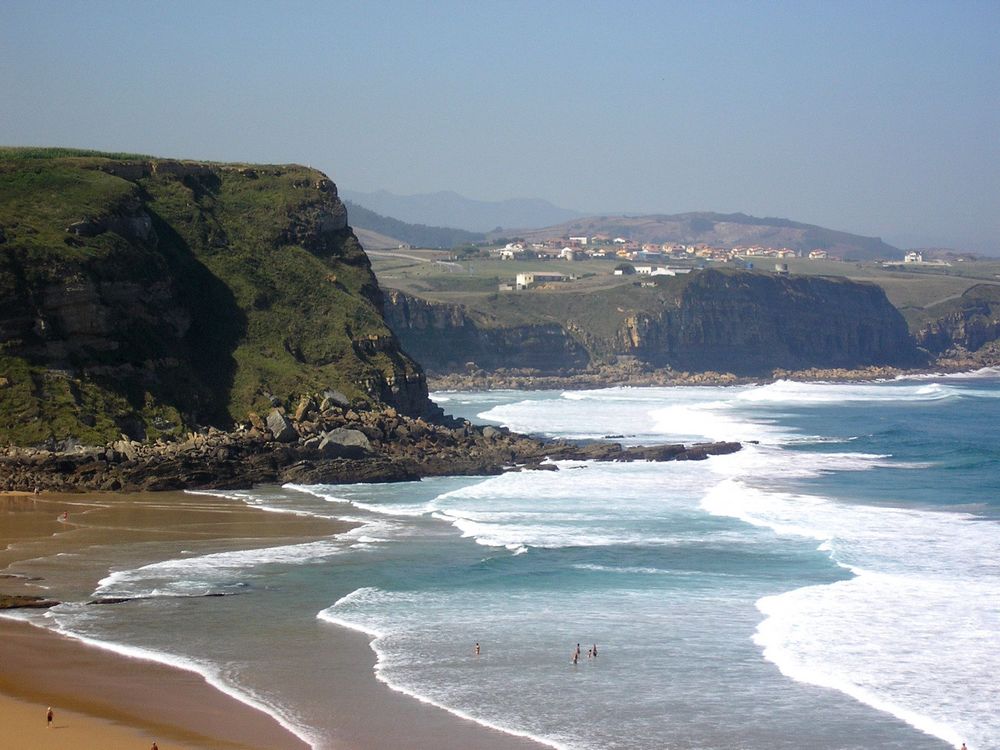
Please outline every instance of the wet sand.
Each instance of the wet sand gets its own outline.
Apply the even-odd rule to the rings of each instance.
[[[309,746],[291,734],[270,717],[212,688],[197,674],[107,652],[23,622],[0,619],[0,692],[18,699],[0,701],[0,721],[26,740],[17,747],[41,748],[40,742],[51,742],[53,748],[82,748],[149,747],[154,739],[162,750],[169,748],[208,748],[304,750]],[[45,726],[45,708],[51,705],[56,717],[51,728]]]
[[[6,736],[19,738],[16,746],[43,750],[70,747],[80,750],[149,748],[154,739],[161,750],[286,750],[301,750],[309,746],[268,715],[213,688],[198,674],[94,647],[25,622],[0,617],[0,716]],[[248,507],[238,501],[179,493],[120,495],[44,493],[40,495],[0,494],[0,593],[45,595],[73,591],[86,598],[107,570],[79,571],[68,565],[49,572],[50,580],[33,581],[16,577],[18,561],[72,551],[76,547],[124,539],[207,543],[225,546],[228,539],[238,539],[241,549],[252,539],[262,546],[281,540],[321,538],[350,528],[342,522],[269,513]],[[335,686],[329,697],[331,715],[338,717],[338,735],[324,748],[353,749],[404,747],[414,750],[536,750],[543,745],[483,727],[389,689],[374,678],[374,657],[365,635],[344,629],[336,633],[338,659]],[[52,705],[56,716],[52,729],[45,726],[45,708]]]

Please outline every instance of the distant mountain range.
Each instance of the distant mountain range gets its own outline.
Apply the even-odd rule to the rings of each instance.
[[[395,218],[385,216],[346,199],[344,203],[348,210],[348,220],[366,249],[394,248],[404,243],[415,247],[450,248],[469,243],[483,242],[486,234],[479,232],[473,232],[462,229],[408,223]]]
[[[785,247],[804,252],[821,248],[842,259],[902,259],[904,252],[876,237],[868,237],[774,217],[760,218],[740,213],[730,214],[713,213],[588,215],[558,207],[540,199],[515,199],[498,202],[475,201],[453,192],[400,196],[384,191],[365,193],[343,190],[340,195],[348,201],[351,226],[376,233],[382,247],[405,243],[417,246],[450,248],[461,244],[505,237],[518,237],[533,241],[578,235],[619,237],[644,243],[706,244],[713,246],[755,245],[778,248]]]
[[[409,223],[440,227],[452,227],[474,232],[489,232],[498,229],[546,227],[583,216],[581,212],[558,207],[542,199],[512,199],[501,201],[483,201],[471,199],[451,191],[412,195],[397,195],[383,190],[367,193],[340,189],[340,198],[380,214]]]

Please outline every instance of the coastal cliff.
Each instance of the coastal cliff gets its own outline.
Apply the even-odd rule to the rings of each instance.
[[[823,277],[705,271],[691,275],[683,284],[666,285],[654,309],[628,314],[613,342],[615,352],[634,355],[654,366],[693,371],[711,370],[741,374],[769,373],[775,369],[854,368],[876,365],[916,365],[922,360],[901,315],[888,301],[882,289],[877,285]]]
[[[0,442],[18,445],[99,444],[122,437],[139,440],[176,437],[206,425],[226,429],[274,406],[291,409],[302,394],[335,390],[350,403],[387,405],[413,416],[438,413],[428,398],[423,371],[401,348],[382,316],[382,296],[362,248],[351,230],[335,185],[320,172],[305,167],[206,163],[50,149],[0,149]]]
[[[385,310],[387,323],[405,343],[406,351],[417,360],[443,372],[462,371],[471,363],[478,368],[493,370],[501,368],[532,369],[548,372],[583,369],[589,365],[590,353],[558,323],[540,322],[504,325],[494,316],[484,315],[455,304],[432,302],[394,290],[387,290]]]
[[[944,310],[939,311],[937,318],[921,326],[914,336],[919,344],[937,357],[940,362],[967,369],[978,366],[992,366],[1000,363],[1000,284],[979,284],[968,289],[957,299],[949,301]]]
[[[643,286],[628,284],[579,296],[550,290],[489,296],[474,309],[419,299],[392,290],[387,294],[386,317],[407,350],[435,375],[477,370],[534,370],[540,375],[576,373],[601,368],[613,379],[615,373],[638,369],[761,375],[783,370],[916,366],[927,360],[907,331],[906,323],[878,286],[844,279],[705,270],[678,277],[659,277]]]

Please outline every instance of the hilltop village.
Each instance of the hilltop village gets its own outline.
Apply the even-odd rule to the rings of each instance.
[[[484,251],[491,259],[513,261],[569,261],[602,260],[615,261],[613,275],[670,276],[689,273],[692,269],[705,268],[709,264],[729,264],[738,269],[753,270],[756,263],[774,263],[774,273],[788,275],[787,259],[798,259],[843,261],[841,257],[821,248],[804,251],[787,247],[776,247],[760,245],[714,246],[708,244],[652,243],[604,235],[563,237],[535,242],[515,239]],[[575,275],[558,272],[535,271],[516,274],[514,282],[499,283],[499,291],[510,291],[573,279]],[[908,265],[951,265],[945,260],[925,260],[920,252],[908,252],[901,263]],[[883,261],[882,266],[900,265],[900,261]]]

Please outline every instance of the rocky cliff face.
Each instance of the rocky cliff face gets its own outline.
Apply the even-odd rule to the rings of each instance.
[[[983,362],[990,365],[996,361],[993,350],[1000,339],[1000,286],[983,284],[970,288],[939,318],[923,326],[916,334],[917,342],[935,355],[962,353],[975,354],[989,348],[990,356]]]
[[[230,426],[251,411],[296,403],[300,395],[335,388],[359,402],[388,404],[411,416],[434,412],[421,368],[404,354],[381,316],[382,297],[367,259],[349,227],[334,184],[318,171],[296,166],[252,166],[81,156],[24,156],[11,149],[0,155],[0,443],[33,444],[70,439],[96,444],[123,433],[139,439],[177,433],[199,425]]]
[[[877,365],[911,366],[923,361],[902,317],[876,285],[816,277],[787,277],[758,273],[733,273],[708,270],[681,277],[659,279],[654,288],[623,287],[605,298],[598,293],[566,303],[566,295],[550,295],[551,308],[544,308],[541,295],[532,298],[533,310],[544,309],[546,319],[562,318],[562,322],[533,325],[506,325],[480,308],[474,314],[458,306],[438,304],[391,292],[386,317],[407,349],[433,373],[461,372],[469,361],[485,370],[526,369],[541,373],[580,371],[592,365],[626,360],[647,367],[699,372],[712,371],[749,375],[768,374],[776,369],[855,368]]]
[[[431,370],[440,373],[462,371],[473,364],[478,368],[493,370],[501,368],[531,369],[546,373],[582,369],[588,365],[590,357],[586,349],[559,324],[551,323],[505,326],[482,316],[475,316],[458,305],[434,303],[390,289],[385,306],[386,320],[399,337],[406,351]]]
[[[614,351],[640,357],[652,365],[692,371],[712,370],[744,374],[766,373],[775,369],[854,368],[875,365],[916,365],[921,357],[908,333],[905,322],[878,286],[836,279],[704,271],[677,285],[674,297],[660,297],[660,308],[629,314],[615,337]]]

